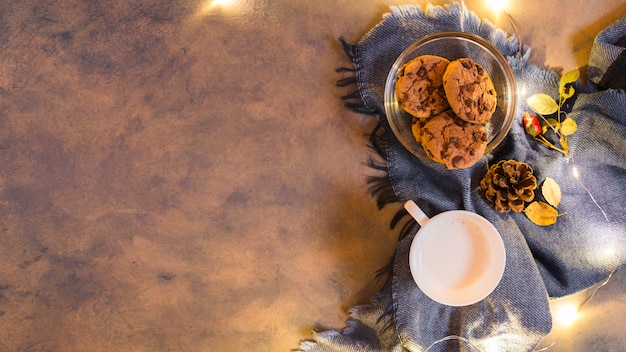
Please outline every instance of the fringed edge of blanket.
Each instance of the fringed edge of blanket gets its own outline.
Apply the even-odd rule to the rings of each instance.
[[[299,349],[294,350],[294,352],[351,351],[370,351],[374,352],[405,351],[401,346],[397,335],[394,330],[389,330],[390,325],[389,320],[386,321],[381,318],[381,313],[388,304],[391,299],[389,296],[373,296],[371,304],[354,306],[349,311],[349,317],[346,322],[345,327],[340,331],[331,330],[323,331],[313,331],[311,339],[301,341]]]
[[[388,128],[385,128],[385,119],[377,116],[378,122],[369,136],[369,147],[378,158],[370,158],[368,166],[373,169],[382,172],[384,175],[371,176],[367,177],[367,183],[370,194],[375,199],[379,210],[390,204],[399,203],[400,200],[393,189],[388,169],[386,148],[389,143],[387,135]],[[345,106],[356,112],[372,116],[376,116],[375,112],[366,105],[361,96],[355,74],[336,81],[338,87],[350,87],[354,89],[341,97]],[[390,225],[390,230],[395,230],[401,222],[405,220],[400,230],[399,241],[410,233],[415,223],[404,208],[400,208],[392,219]],[[335,71],[343,73],[356,73],[356,44],[348,44],[341,36],[339,40],[347,57],[351,60],[352,68],[342,67]],[[377,271],[376,278],[387,277],[380,294],[390,294],[390,287],[394,260],[393,256],[389,263]]]
[[[341,97],[345,106],[356,113],[376,117],[378,122],[368,137],[368,146],[373,154],[368,163],[370,168],[381,173],[375,176],[368,176],[366,182],[370,194],[375,200],[379,210],[392,203],[400,203],[400,200],[393,189],[387,164],[388,129],[385,125],[385,119],[379,117],[373,110],[368,107],[361,97],[356,76],[356,45],[347,43],[344,38],[340,36],[339,41],[343,47],[345,53],[352,63],[352,67],[340,67],[335,71],[345,75],[335,83],[340,88],[354,88]],[[376,319],[376,324],[380,326],[379,334],[383,335],[395,331],[393,302],[391,298],[391,290],[394,264],[396,253],[391,256],[389,263],[377,270],[375,276],[375,280],[384,280],[381,290],[372,297],[372,305],[383,303],[381,315]],[[344,329],[340,332],[334,330],[313,333],[313,339],[302,341],[298,351],[313,351],[318,350],[320,341],[337,339],[340,335],[350,335],[354,333],[361,322],[359,318],[359,312],[364,307],[356,306],[351,309],[349,318]],[[390,222],[390,231],[400,228],[398,242],[411,233],[415,223],[404,208],[400,208]]]
[[[376,117],[378,122],[368,137],[368,146],[373,154],[368,163],[369,167],[382,173],[381,175],[367,177],[366,183],[371,196],[376,199],[376,203],[379,210],[390,204],[401,202],[392,186],[389,174],[386,149],[388,144],[384,119],[380,119],[373,110],[368,107],[361,97],[356,78],[356,45],[347,43],[344,38],[340,36],[339,40],[347,57],[351,60],[352,67],[340,67],[335,71],[345,75],[335,83],[339,87],[353,89],[341,97],[345,106],[356,113]],[[390,333],[390,329],[396,330],[393,318],[394,309],[391,297],[391,286],[393,274],[394,260],[396,253],[394,253],[388,264],[376,271],[375,280],[384,280],[382,289],[372,297],[371,306],[383,303],[382,313],[376,320],[376,324],[380,326],[379,335]],[[364,324],[359,319],[359,312],[365,308],[361,306],[351,308],[345,328],[340,332],[332,330],[320,332],[313,332],[313,338],[301,341],[299,349],[293,351],[320,351],[322,341],[334,340],[342,336],[354,334],[360,324]],[[399,240],[409,234],[414,224],[406,210],[402,207],[390,221],[390,230],[394,230],[408,217],[407,221],[401,226]]]
[[[349,87],[353,89],[341,97],[341,99],[346,107],[357,113],[374,116],[375,114],[369,107],[365,105],[358,88],[357,81],[355,64],[356,56],[356,45],[348,44],[342,36],[339,40],[343,47],[345,53],[352,62],[352,67],[341,67],[335,70],[339,73],[347,74],[347,76],[337,81],[336,84],[339,87]]]

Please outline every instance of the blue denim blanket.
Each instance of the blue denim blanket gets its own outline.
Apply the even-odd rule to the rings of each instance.
[[[523,98],[519,103],[517,119],[505,141],[492,153],[471,168],[451,171],[413,156],[397,141],[386,122],[383,99],[386,77],[397,56],[411,43],[427,34],[442,31],[463,31],[479,35],[493,43],[508,59],[518,81],[526,86],[528,94],[558,92],[559,74],[527,63],[530,47],[520,49],[516,38],[482,20],[462,5],[455,4],[442,7],[428,5],[425,9],[419,6],[392,7],[379,23],[354,45],[343,44],[354,66],[354,79],[344,79],[343,84],[356,83],[359,95],[346,95],[346,104],[355,110],[376,116],[379,123],[373,134],[372,143],[385,161],[385,165],[373,165],[388,172],[388,177],[373,178],[372,189],[381,206],[413,199],[430,217],[447,210],[466,209],[482,215],[491,221],[501,233],[507,249],[507,266],[501,283],[487,299],[468,307],[448,307],[432,301],[419,290],[412,279],[408,265],[408,250],[418,227],[401,208],[392,225],[405,224],[401,229],[401,238],[389,270],[389,280],[383,291],[375,297],[371,305],[353,307],[346,327],[342,332],[328,331],[314,334],[313,340],[301,342],[301,351],[422,351],[440,340],[456,335],[457,347],[446,346],[445,350],[462,349],[462,343],[481,350],[530,351],[550,331],[552,320],[548,304],[550,298],[572,294],[604,281],[610,273],[626,262],[626,171],[626,92],[626,51],[623,44],[626,33],[626,17],[597,35],[587,70],[588,84],[578,83],[578,94],[569,114],[578,124],[578,131],[569,138],[571,160],[567,163],[560,153],[547,149],[524,132],[521,120],[522,111],[530,111]],[[550,176],[560,184],[563,195],[558,211],[564,214],[552,226],[542,227],[531,223],[523,213],[499,214],[489,207],[477,191],[480,180],[486,171],[485,165],[505,159],[524,161],[532,166],[539,182]]]

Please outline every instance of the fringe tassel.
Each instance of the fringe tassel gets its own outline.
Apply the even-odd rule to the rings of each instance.
[[[357,113],[368,115],[374,115],[374,113],[368,108],[364,105],[360,103],[345,102],[344,105],[345,106],[353,111]]]
[[[354,77],[348,77],[341,79],[336,82],[336,85],[340,87],[344,87],[356,84],[357,82],[355,75]]]
[[[401,208],[395,215],[392,219],[391,223],[390,224],[391,229],[394,229],[397,225],[405,216],[409,215],[407,210],[403,208]]]
[[[346,107],[357,113],[367,115],[376,115],[370,108],[366,106],[361,98],[357,85],[356,68],[341,67],[336,69],[336,72],[343,73],[350,73],[350,76],[339,79],[335,84],[339,87],[355,86],[355,89],[351,92],[341,97]],[[345,53],[351,61],[353,65],[355,65],[356,55],[356,45],[348,44],[342,36],[339,39]]]
[[[409,219],[405,222],[400,231],[399,236],[399,241],[401,241],[412,232],[416,223],[411,217],[410,219]],[[400,211],[404,211],[405,214],[406,212],[403,207]]]
[[[379,318],[377,319],[377,323],[379,323],[384,320],[386,320],[384,325],[382,326],[381,331],[381,335],[388,331],[390,329],[395,329],[395,325],[394,316],[395,306],[393,302],[393,299],[389,299],[387,304],[383,312]]]
[[[383,277],[385,278],[382,288],[378,295],[382,296],[385,295],[391,295],[393,280],[393,273],[395,258],[397,254],[397,249],[396,251],[387,264],[381,268],[376,273],[376,279],[378,280]],[[381,330],[383,333],[389,329],[394,328],[395,305],[393,303],[393,299],[390,299],[388,304],[379,318],[378,318],[377,322],[379,322],[386,318],[385,324]],[[404,223],[400,232],[399,238],[399,242],[411,233],[416,223],[412,218]],[[408,215],[408,212],[402,207],[393,218],[391,228],[393,229],[399,222],[403,218]]]
[[[360,99],[361,97],[359,90],[354,90],[354,91],[345,95],[341,96],[341,99],[344,101],[352,99]]]
[[[369,143],[370,143],[369,147],[380,157],[387,162],[387,157],[384,146],[387,144],[387,140],[385,137],[385,130],[383,125],[381,121],[379,121],[372,132],[369,136]]]
[[[390,262],[381,268],[376,272],[376,279],[386,276],[387,278],[383,286],[382,292],[390,288],[391,283],[391,279],[393,272],[393,266],[394,264],[395,252],[394,255],[390,260]],[[405,237],[411,234],[414,229],[416,222],[409,216],[400,229],[399,234],[398,242],[402,241]],[[390,226],[392,230],[400,223],[400,221],[409,215],[407,211],[401,207],[392,219]]]
[[[389,262],[384,266],[376,271],[376,273],[375,278],[378,280],[384,277],[386,278],[384,283],[383,288],[379,294],[384,294],[386,291],[387,284],[390,280],[389,279],[393,270],[393,265],[394,261],[392,256]]]
[[[366,115],[376,115],[373,111],[364,104],[358,89],[356,89],[340,97],[343,101],[345,106],[355,112]],[[335,84],[340,87],[346,87],[358,84],[357,83],[356,77],[348,77],[340,79]]]
[[[371,196],[376,198],[378,208],[380,209],[384,208],[388,204],[400,202],[400,200],[395,193],[389,178],[389,170],[387,166],[378,164],[371,158],[369,166],[377,170],[386,172],[384,176],[372,176],[367,179],[367,182]],[[385,132],[382,124],[380,121],[369,136],[370,146],[371,149],[386,162],[387,160],[384,146],[388,143],[384,136]],[[392,229],[395,226],[392,221]]]
[[[391,294],[392,284],[393,271],[395,258],[396,253],[394,251],[394,255],[392,256],[387,264],[376,271],[375,278],[378,281],[384,278],[384,282],[380,291],[377,295],[382,295]]]
[[[386,165],[379,165],[376,161],[371,158],[369,159],[368,165],[369,167],[376,170],[383,171],[388,174],[389,169],[388,168]]]
[[[370,176],[367,180],[367,184],[369,185],[369,189],[371,196],[376,198],[378,209],[380,210],[389,204],[394,203],[399,201],[393,189],[390,181],[388,176]]]
[[[356,59],[356,45],[352,45],[347,43],[344,38],[343,36],[342,36],[338,38],[338,39],[342,45],[344,51],[349,58],[354,63]]]
[[[371,158],[368,164],[372,169],[384,172],[383,176],[371,176],[367,178],[367,183],[371,196],[376,199],[377,205],[379,210],[389,204],[401,202],[393,189],[389,175],[388,161],[386,151],[386,147],[389,142],[384,119],[378,119],[378,122],[368,137],[369,147],[382,161],[378,162]],[[345,106],[355,112],[367,115],[377,115],[363,103],[358,86],[352,91],[340,97]],[[382,297],[391,295],[393,272],[396,252],[386,265],[376,271],[375,276],[377,280],[384,279],[383,288],[374,297]],[[381,334],[395,328],[393,299],[389,299],[383,313],[378,319],[377,323],[383,322]],[[335,72],[351,74],[349,76],[340,79],[335,83],[339,87],[357,86],[356,69],[344,67],[339,67]],[[348,44],[342,36],[339,40],[343,47],[344,51],[354,65],[356,57],[356,45]],[[402,207],[391,220],[390,227],[392,231],[404,219],[410,214]],[[415,223],[410,216],[400,229],[400,240],[407,236],[413,228]]]
[[[350,72],[356,72],[356,69],[352,68],[344,67],[339,67],[341,68],[337,68],[335,71],[339,73]]]

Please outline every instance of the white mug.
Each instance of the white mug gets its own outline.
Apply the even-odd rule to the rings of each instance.
[[[464,306],[473,304],[485,298],[496,288],[502,277],[506,261],[505,247],[498,231],[487,219],[475,213],[463,210],[446,211],[429,219],[413,201],[409,199],[404,206],[421,227],[413,239],[409,254],[409,263],[412,276],[421,291],[436,302],[451,306]]]

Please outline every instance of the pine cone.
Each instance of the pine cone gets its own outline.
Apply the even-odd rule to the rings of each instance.
[[[501,160],[497,164],[492,165],[481,181],[480,186],[487,203],[497,211],[503,213],[511,211],[518,212],[522,211],[526,202],[532,201],[534,197],[534,191],[538,185],[532,169],[528,164],[512,160]]]

